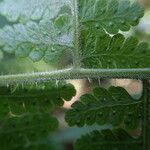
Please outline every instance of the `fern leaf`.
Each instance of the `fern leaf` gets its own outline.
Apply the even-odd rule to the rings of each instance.
[[[11,88],[3,87],[0,88],[0,116],[3,117],[9,116],[11,114],[15,115],[19,115],[30,112],[34,113],[41,112],[48,112],[52,111],[55,107],[56,106],[62,106],[64,102],[64,100],[71,100],[71,99],[76,93],[75,89],[74,89],[73,85],[60,83],[56,86],[57,85],[51,85],[55,83],[52,82],[47,84],[45,83],[38,86],[27,86],[22,89],[22,87]]]
[[[97,23],[111,33],[117,33],[119,29],[123,31],[125,31],[129,30],[131,25],[132,26],[137,25],[139,19],[143,16],[144,12],[140,5],[136,3],[131,4],[129,0],[77,0],[78,2],[80,21],[83,24],[87,22],[92,23]],[[67,1],[59,0],[50,0],[52,1],[44,0],[39,1],[35,0],[22,0],[18,1],[12,0],[4,0],[4,1],[0,3],[0,13],[4,15],[9,21],[13,21],[14,22],[18,20],[22,22],[23,20],[23,22],[31,20],[38,20],[42,18],[50,19],[55,18],[62,9],[64,6],[67,11],[68,13],[68,7],[67,10],[65,6],[70,6],[70,9],[72,4],[72,0]]]
[[[114,34],[118,33],[119,30],[124,31],[128,31],[132,25],[133,26],[134,26],[138,24],[139,20],[143,15],[144,13],[143,9],[139,4],[135,3],[133,3],[131,4],[129,0],[78,0],[79,5],[79,9],[80,21],[83,25],[92,26],[98,28],[102,28],[106,30],[108,32],[112,34]]]
[[[7,25],[2,29],[0,31],[0,45],[4,52],[11,53],[15,54],[16,56],[23,57],[28,57],[35,62],[39,61],[42,59],[48,63],[55,64],[59,63],[64,56],[66,52],[72,54],[71,50],[72,45],[73,33],[72,24],[73,19],[71,9],[67,1],[54,0],[50,1],[44,0],[39,1],[35,0],[31,0],[25,1],[27,0],[16,1],[14,0],[8,1],[7,0],[0,3],[0,12],[11,21],[18,22],[11,26]]]
[[[14,150],[21,149],[25,150],[31,148],[32,143],[36,142],[37,140],[42,138],[43,137],[48,136],[48,135],[50,131],[54,131],[58,126],[58,122],[55,118],[50,116],[49,114],[44,113],[42,114],[28,114],[18,117],[11,117],[4,120],[0,124],[0,149],[2,150],[6,150],[10,149]],[[39,146],[37,147],[33,145],[34,149],[38,149],[39,147]]]
[[[122,129],[117,129],[112,131],[110,130],[103,130],[100,132],[96,130],[89,134],[83,136],[79,139],[77,141],[75,144],[75,150],[84,150],[82,149],[89,150],[127,150],[125,149],[132,150],[142,150],[141,143],[140,139],[137,139],[133,138],[126,132]]]
[[[141,67],[139,68],[149,67],[149,58],[147,54],[143,54],[143,48],[146,52],[148,48],[144,45],[140,46],[142,49],[141,54],[139,49],[134,53],[131,49],[127,50],[123,46],[123,50],[121,46],[119,48],[113,45],[109,45],[110,50],[112,54],[114,52],[110,49],[115,49],[113,56],[107,51],[106,53],[107,46],[100,48],[99,43],[103,43],[103,39],[106,38],[107,39],[106,43],[110,43],[110,37],[105,36],[100,38],[99,34],[104,28],[107,32],[115,34],[120,30],[125,31],[129,30],[131,26],[136,25],[139,21],[139,20],[143,15],[143,10],[139,4],[135,3],[130,4],[129,0],[82,0],[71,0],[65,1],[61,0],[51,1],[43,0],[39,1],[35,0],[22,0],[18,1],[12,0],[5,0],[0,3],[0,13],[6,17],[9,21],[14,22],[20,22],[11,26],[5,26],[0,32],[0,44],[4,52],[14,53],[18,56],[23,57],[28,57],[35,62],[43,59],[46,63],[55,64],[60,64],[62,59],[64,58],[66,54],[72,55],[72,61],[77,61],[79,66],[81,60],[84,65],[88,67],[91,67],[89,64],[94,63],[92,66],[96,66],[100,68],[134,68]],[[122,39],[119,35],[112,38],[111,42],[119,39],[122,43]],[[133,43],[126,43],[131,44],[135,49],[136,45],[133,39]],[[127,64],[124,61],[128,58],[129,60]],[[79,54],[76,54],[81,51],[81,59]],[[93,45],[99,46],[96,49]],[[115,57],[118,60],[112,61]],[[122,53],[117,53],[118,51],[122,51]],[[85,52],[91,55],[85,55]],[[76,7],[74,3],[78,3]],[[141,56],[137,56],[140,52]],[[147,62],[143,62],[143,60],[147,60]],[[124,53],[124,49],[125,50],[128,51]],[[131,51],[131,54],[127,53]],[[87,57],[88,59],[90,62],[87,61]]]
[[[50,149],[54,150],[51,144],[41,143],[41,138],[44,138],[48,136],[49,132],[55,130],[58,126],[58,122],[55,118],[51,117],[49,113],[57,106],[62,106],[65,100],[70,100],[74,96],[76,92],[72,84],[66,84],[63,82],[49,82],[41,84],[36,85],[32,85],[18,86],[20,85],[5,87],[0,87],[0,149],[3,150],[11,149],[14,150],[20,149],[25,150],[33,149],[38,150],[42,147],[46,149]]]
[[[42,58],[45,62],[50,63],[55,63],[60,61],[62,56],[64,56],[65,52],[70,50],[71,49],[72,35],[67,33],[62,33],[60,36],[60,31],[55,27],[54,23],[53,23],[49,21],[44,21],[44,20],[39,23],[40,24],[33,22],[29,22],[25,25],[21,24],[17,24],[12,27],[10,26],[6,26],[2,29],[0,31],[0,44],[3,48],[3,51],[9,53],[15,53],[16,56],[23,57],[28,57],[35,62],[41,60]],[[65,26],[64,25],[64,29],[66,27],[66,31],[69,27]]]
[[[130,37],[126,39],[125,39],[123,35],[119,34],[117,34],[112,37],[110,35],[106,34],[96,34],[100,31],[98,29],[94,30],[86,28],[83,32],[84,37],[88,35],[89,37],[87,42],[86,38],[82,38],[86,40],[84,42],[83,40],[82,48],[83,52],[82,53],[83,57],[82,55],[83,60],[82,61],[85,67],[90,68],[149,68],[150,66],[150,49],[147,43],[141,42],[140,44],[138,41],[135,37]]]
[[[58,14],[62,7],[64,7],[69,6],[67,1],[61,0],[25,0],[5,0],[0,3],[0,13],[4,16],[10,21],[13,22],[18,22],[16,21],[22,22],[26,22],[32,20],[39,20],[43,18],[50,19],[55,18]]]
[[[141,111],[142,101],[140,100],[136,100],[131,97],[123,88],[119,87],[111,87],[107,90],[99,87],[94,89],[92,94],[86,94],[82,96],[81,95],[80,101],[75,102],[72,106],[72,109],[67,112],[65,118],[69,125],[70,126],[76,125],[78,126],[82,126],[86,124],[89,125],[96,123],[100,125],[107,124],[111,124],[115,126],[123,125],[127,129],[134,129],[138,127],[140,122],[140,119],[142,115],[142,109]]]

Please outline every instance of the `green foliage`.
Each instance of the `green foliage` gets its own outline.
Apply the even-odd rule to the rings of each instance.
[[[0,31],[0,46],[3,47],[3,51],[9,53],[13,53],[17,56],[22,57],[28,57],[35,62],[40,61],[42,58],[46,63],[56,64],[60,62],[62,57],[64,56],[66,52],[71,53],[72,41],[72,16],[70,8],[67,3],[55,1],[51,1],[43,0],[37,3],[37,1],[28,1],[24,0],[15,2],[17,1],[11,0],[13,1],[5,1],[0,3],[0,7],[1,13],[7,17],[11,21],[20,21],[12,25],[13,26],[7,25],[2,29]]]
[[[117,34],[119,30],[124,31],[128,31],[133,26],[137,25],[144,12],[142,7],[136,2],[132,3],[127,0],[70,0],[66,1],[60,0],[52,1],[44,0],[38,1],[34,0],[30,1],[23,0],[19,1],[11,0],[5,0],[0,3],[0,13],[6,17],[11,22],[16,22],[15,24],[6,26],[0,30],[0,45],[5,53],[12,53],[20,57],[27,57],[36,62],[43,60],[47,63],[52,65],[61,64],[62,61],[69,59],[65,57],[70,55],[72,60],[67,61],[67,65],[71,65],[72,61],[77,65],[82,64],[82,67],[91,68],[149,68],[150,52],[147,44],[143,43],[138,44],[137,38],[132,37],[125,39],[122,34]],[[112,37],[106,33],[116,34]]]
[[[9,21],[14,22],[18,21],[21,22],[26,22],[32,20],[39,20],[42,18],[46,19],[50,19],[56,17],[63,6],[65,6],[69,4],[67,1],[61,0],[39,0],[41,1],[33,0],[22,0],[18,1],[14,0],[3,0],[0,5],[0,13],[6,17]]]
[[[142,101],[140,100],[136,100],[131,97],[123,88],[119,87],[110,87],[108,91],[106,89],[98,87],[94,89],[92,94],[86,94],[82,96],[81,95],[80,101],[75,102],[72,106],[72,109],[67,112],[66,115],[66,120],[70,126],[76,125],[78,126],[82,126],[86,124],[89,125],[96,123],[100,125],[107,124],[111,124],[115,126],[123,125],[126,129],[134,129],[138,127],[140,122],[140,118],[142,117],[142,109],[141,111]]]
[[[98,29],[94,29],[90,27],[88,27],[82,30],[82,39],[83,37],[82,44],[82,56],[83,54],[82,61],[83,63],[86,68],[148,68],[150,63],[149,61],[150,59],[150,49],[147,43],[141,42],[140,44],[137,39],[138,38],[132,37],[128,37],[126,40],[123,35],[119,34],[117,34],[112,37],[110,35],[103,33],[105,34],[96,34],[102,32]],[[87,41],[86,37],[87,36],[87,34],[89,36]]]
[[[43,83],[43,84],[19,86],[1,87],[0,90],[0,150],[6,150],[10,149],[15,150],[20,149],[24,150],[33,149],[37,150],[44,146],[46,148],[43,150],[50,149],[54,150],[50,145],[41,143],[40,139],[47,137],[49,133],[55,130],[58,126],[58,122],[56,118],[52,117],[49,113],[57,106],[62,106],[65,100],[70,100],[74,96],[76,92],[72,84],[66,84],[62,82],[50,82],[48,83]]]
[[[121,129],[117,129],[112,131],[110,130],[104,130],[100,132],[96,130],[89,134],[83,136],[78,140],[77,141],[75,145],[75,150],[84,150],[82,149],[89,150],[123,150],[127,150],[125,149],[132,150],[141,150],[141,143],[140,139],[136,139],[131,137],[128,133]]]
[[[96,1],[90,0],[79,0],[79,6],[80,22],[82,23],[80,43],[81,43],[81,56],[82,62],[84,67],[89,68],[148,68],[150,63],[150,49],[148,48],[148,44],[144,43],[139,43],[138,45],[138,40],[134,37],[129,37],[126,39],[121,33],[117,34],[119,30],[124,31],[129,31],[130,27],[138,24],[139,18],[143,16],[143,9],[136,3],[130,4],[129,0],[100,0]],[[113,37],[106,33],[106,31],[111,34],[115,34]]]
[[[129,0],[97,0],[99,1],[93,0],[78,0],[79,6],[80,6],[79,9],[80,20],[83,25],[96,27],[97,28],[102,28],[106,29],[106,31],[112,34],[114,34],[118,33],[119,30],[124,31],[128,31],[132,25],[133,26],[134,26],[138,24],[140,18],[143,16],[144,12],[140,5],[136,3],[131,4]]]
[[[58,128],[58,120],[50,115],[56,107],[62,106],[65,100],[70,100],[76,94],[76,90],[71,84],[67,84],[63,82],[44,82],[51,79],[65,79],[80,78],[84,76],[88,78],[93,77],[97,77],[106,71],[105,78],[113,72],[113,78],[120,77],[125,74],[130,78],[134,73],[137,77],[141,77],[144,71],[149,78],[150,66],[150,49],[146,43],[140,42],[134,37],[129,37],[125,38],[123,31],[129,31],[132,27],[137,25],[144,13],[143,9],[137,2],[131,3],[130,0],[0,0],[0,18],[2,15],[4,22],[1,26],[0,31],[0,73],[12,73],[9,65],[14,66],[19,65],[13,70],[22,72],[26,74],[6,75],[0,77],[0,84],[4,84],[0,88],[0,150],[54,150],[53,145],[46,140],[49,134]],[[65,118],[70,126],[76,125],[80,127],[87,125],[91,125],[96,124],[100,125],[109,124],[114,128],[123,128],[123,129],[96,131],[84,136],[75,143],[75,150],[102,150],[123,150],[127,149],[132,150],[141,150],[143,145],[143,150],[149,150],[149,110],[149,85],[144,85],[146,89],[141,100],[133,99],[123,88],[117,87],[111,87],[107,90],[100,87],[94,89],[92,93],[83,95],[79,100],[72,105],[72,109],[67,112]],[[48,64],[49,68],[55,66],[62,68],[62,70],[56,70],[52,72],[41,72],[28,74],[25,68],[27,66],[33,68],[28,64],[19,63],[22,57],[25,62],[31,60],[39,63],[43,61]],[[134,129],[141,128],[141,122],[142,118],[144,123],[142,137],[137,139],[130,136],[125,130],[131,131]],[[35,83],[30,85],[25,85],[30,82]],[[144,99],[144,112],[142,109]],[[139,75],[137,70],[141,70]],[[68,68],[63,70],[64,66]]]
[[[49,114],[44,113],[42,114],[28,114],[20,116],[10,117],[3,120],[3,123],[1,119],[0,136],[0,148],[1,150],[5,150],[12,149],[12,150],[29,149],[34,142],[38,142],[37,140],[48,135],[50,131],[54,131],[58,127],[58,123],[57,119],[54,118],[49,115]],[[40,148],[36,147],[38,148],[33,148],[37,150]]]
[[[16,87],[18,86],[8,88],[6,87],[1,87],[0,90],[0,117],[8,115],[11,113],[15,115],[19,115],[23,113],[32,112],[30,113],[43,112],[48,112],[52,111],[55,107],[56,106],[62,106],[64,102],[64,100],[71,100],[71,99],[76,93],[75,89],[74,89],[73,85],[69,84],[64,84],[60,82],[56,85],[55,81],[50,83],[40,84],[39,86],[34,85],[22,87]]]

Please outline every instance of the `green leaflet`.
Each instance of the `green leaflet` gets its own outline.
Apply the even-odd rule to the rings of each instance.
[[[71,50],[72,50],[73,31],[72,24],[73,19],[72,15],[71,8],[67,2],[59,1],[49,1],[45,0],[39,1],[27,1],[25,0],[17,1],[11,0],[13,1],[5,1],[0,3],[1,13],[7,17],[11,21],[20,21],[11,26],[9,25],[4,26],[4,28],[0,29],[0,45],[5,53],[12,53],[20,57],[28,57],[35,62],[39,61],[43,59],[46,63],[50,63],[52,65],[61,63],[62,59],[64,59],[66,53],[72,54]],[[25,23],[22,23],[23,19]],[[5,10],[10,10],[6,12]]]
[[[78,0],[79,6],[79,10],[80,20],[81,24],[85,24],[89,25],[93,27],[106,29],[106,31],[112,34],[114,34],[118,33],[119,30],[124,31],[128,31],[132,25],[133,26],[134,26],[138,24],[140,18],[143,16],[144,12],[144,11],[139,4],[135,3],[131,4],[129,0]]]
[[[28,57],[35,62],[41,60],[42,58],[45,62],[50,63],[58,63],[61,61],[61,57],[64,56],[66,51],[70,51],[71,47],[71,43],[72,35],[64,32],[64,34],[60,34],[60,31],[55,27],[54,23],[42,20],[39,24],[38,24],[34,22],[29,22],[25,25],[21,24],[17,24],[12,27],[10,26],[6,26],[1,30],[0,31],[0,44],[3,48],[3,51],[9,53],[15,53],[16,56],[23,57]],[[66,31],[69,27],[64,26],[66,27]]]
[[[32,113],[43,112],[48,112],[52,111],[55,107],[56,106],[62,106],[64,102],[64,100],[71,100],[71,99],[76,93],[75,89],[74,89],[73,85],[69,84],[58,83],[58,85],[55,84],[57,83],[51,82],[50,83],[46,83],[36,86],[28,86],[21,88],[23,87],[17,87],[11,88],[1,87],[0,90],[0,121],[2,117],[6,117],[11,114],[15,115],[19,115],[30,112]]]
[[[117,33],[119,29],[123,31],[126,31],[130,29],[130,26],[133,26],[138,24],[139,19],[143,16],[144,12],[140,5],[136,3],[131,4],[129,0],[77,0],[78,2],[80,21],[82,23],[90,22],[91,23],[99,23],[99,25],[106,29],[108,32]],[[23,22],[31,20],[38,20],[42,18],[46,19],[51,18],[49,19],[55,18],[58,14],[61,9],[62,11],[66,10],[66,5],[72,7],[71,4],[72,6],[73,1],[71,0],[50,0],[52,1],[47,0],[43,0],[39,1],[35,0],[22,0],[18,1],[12,0],[4,0],[4,2],[1,2],[0,7],[0,13],[4,15],[10,21],[15,21],[20,20],[18,21]],[[65,7],[63,10],[60,8]]]
[[[58,122],[56,118],[50,116],[50,114],[49,114],[43,113],[45,114],[28,114],[18,117],[11,117],[4,120],[2,121],[4,122],[0,122],[0,149],[3,150],[9,150],[7,149],[16,150],[27,150],[31,149],[34,150],[39,150],[40,147],[43,146],[52,150],[53,150],[49,144],[49,146],[45,144],[39,143],[38,144],[38,140],[41,140],[41,138],[48,136],[49,132],[54,131],[58,126]]]
[[[61,10],[61,8],[69,4],[67,0],[39,0],[41,1],[35,0],[4,0],[4,1],[0,3],[0,13],[6,17],[9,21],[14,22],[18,21],[21,22],[26,22],[32,20],[39,20],[42,18],[51,19],[57,16],[59,11]]]
[[[73,85],[69,84],[65,84],[64,82],[51,82],[47,83],[31,85],[19,86],[20,85],[5,87],[0,87],[0,150],[6,150],[10,149],[15,150],[31,150],[29,149],[36,150],[40,150],[41,147],[46,149],[43,150],[49,149],[54,150],[51,144],[45,143],[42,142],[42,139],[47,137],[50,131],[56,130],[58,126],[58,122],[56,118],[50,116],[49,112],[52,112],[56,106],[62,106],[65,100],[70,100],[76,93],[75,89],[74,89]]]
[[[102,34],[100,29],[90,28],[92,27],[88,27],[82,30],[82,59],[83,65],[87,68],[138,68],[149,68],[150,66],[150,49],[148,44],[143,42],[139,43],[139,41],[134,37],[129,37],[125,39],[124,35],[118,34],[117,34],[112,37],[110,35],[106,34]],[[88,34],[88,39],[86,39],[86,38]],[[101,34],[96,34],[99,33]]]
[[[107,124],[111,124],[115,126],[123,125],[124,127],[125,128],[130,130],[134,129],[138,127],[141,120],[142,114],[142,110],[141,105],[142,107],[142,101],[133,99],[123,88],[119,87],[111,87],[107,90],[103,88],[98,87],[93,90],[93,94],[86,94],[82,96],[81,95],[80,101],[75,102],[72,106],[72,109],[67,112],[65,118],[67,123],[71,126],[77,125],[78,126],[82,126],[86,124],[89,125],[96,123],[100,125]]]
[[[84,150],[82,149],[89,150],[127,150],[125,149],[132,150],[142,150],[141,143],[140,139],[136,139],[131,137],[128,133],[121,129],[117,129],[112,131],[110,130],[102,130],[101,132],[96,130],[89,134],[85,135],[83,135],[80,139],[79,138],[75,144],[75,150]]]

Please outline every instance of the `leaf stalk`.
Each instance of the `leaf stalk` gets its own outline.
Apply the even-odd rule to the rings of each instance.
[[[29,73],[21,74],[5,75],[1,75],[0,78],[0,84],[1,86],[11,84],[30,83],[47,81],[52,80],[65,80],[74,79],[99,78],[114,78],[114,79],[118,78],[123,79],[123,78],[142,79],[149,79],[150,77],[150,70],[149,68],[145,69],[87,69],[79,68],[81,69],[68,68],[68,69],[52,71],[45,72],[41,72]]]

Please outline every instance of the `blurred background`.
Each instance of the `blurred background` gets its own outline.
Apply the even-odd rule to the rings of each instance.
[[[54,112],[54,116],[56,116],[59,120],[60,125],[58,131],[49,136],[47,140],[55,145],[56,149],[57,150],[72,150],[74,141],[82,135],[95,129],[99,129],[110,128],[112,127],[109,125],[101,126],[94,125],[91,127],[85,126],[84,128],[80,128],[74,127],[70,128],[65,122],[64,117],[64,113],[66,110],[71,108],[71,104],[75,101],[79,100],[80,96],[91,91],[93,87],[98,86],[102,86],[106,88],[107,88],[112,85],[117,86],[121,86],[125,88],[133,97],[138,98],[141,96],[142,90],[142,85],[141,81],[137,80],[121,79],[106,80],[102,79],[90,79],[86,80],[74,80],[68,81],[66,82],[72,83],[75,87],[77,91],[77,93],[75,97],[69,102],[65,102],[64,106],[63,107],[58,109]],[[21,58],[16,58],[11,54],[0,53],[0,73],[3,74],[12,74],[20,72],[20,73],[37,71],[50,70],[55,68],[59,68],[59,66],[53,66],[48,65],[42,61],[35,63],[27,59]],[[141,19],[140,24],[136,27],[131,29],[127,34],[128,35],[133,35],[137,37],[142,41],[147,41],[150,45],[150,0],[138,0],[145,8],[145,16]],[[9,24],[5,18],[1,16],[0,17],[0,28],[1,28],[6,25],[4,24]],[[135,135],[139,133],[139,131],[135,131],[133,134]],[[66,62],[61,62],[65,67]]]

